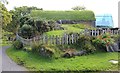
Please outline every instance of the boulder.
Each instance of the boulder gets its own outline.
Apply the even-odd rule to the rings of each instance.
[[[87,51],[85,50],[81,50],[83,51],[75,52],[74,55],[76,56],[80,56],[88,54],[87,53]]]

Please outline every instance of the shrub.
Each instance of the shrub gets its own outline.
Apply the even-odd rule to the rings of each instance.
[[[32,45],[32,51],[37,53],[41,55],[41,56],[52,57],[53,53],[54,55],[54,50],[44,45],[40,44],[35,43],[37,44]]]
[[[33,27],[30,25],[24,24],[20,29],[19,34],[24,38],[29,38],[29,39],[33,37],[35,35],[35,31]]]
[[[35,42],[32,44],[32,52],[38,52],[38,50],[39,50],[41,45]]]
[[[56,25],[55,21],[53,20],[48,20],[48,25],[49,23],[50,30],[54,30]]]
[[[80,47],[81,49],[85,44],[90,43],[91,38],[89,37],[91,36],[80,35],[79,39],[77,40],[76,45]]]
[[[81,34],[78,40],[77,39],[76,45],[83,50],[86,50],[88,54],[89,53],[94,52],[96,50],[91,41],[92,41],[93,37],[82,35]]]
[[[23,48],[23,43],[18,40],[16,40],[15,42],[14,40],[13,46],[14,48],[19,50]]]
[[[52,57],[53,53],[54,55],[54,50],[53,49],[48,47],[44,45],[41,45],[39,50],[39,54],[43,56],[50,57]]]
[[[116,42],[120,39],[120,35],[114,35],[110,37],[113,38]]]
[[[35,22],[36,27],[37,31],[39,31],[41,34],[50,30],[49,26],[48,25],[47,21],[39,19],[36,19]]]
[[[106,34],[102,34],[96,37],[97,38],[92,41],[96,47],[100,47],[98,48],[102,49],[102,47],[106,47],[105,50],[107,47],[108,46],[109,46],[114,43],[114,40],[109,33],[104,33]]]
[[[90,44],[88,44],[88,43],[84,45],[83,48],[83,49],[87,51],[87,53],[92,53],[96,50],[94,46]]]

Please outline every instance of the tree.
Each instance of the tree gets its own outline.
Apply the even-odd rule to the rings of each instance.
[[[71,9],[76,10],[85,10],[87,8],[84,6],[74,6],[76,7],[72,7]]]
[[[24,25],[27,20],[28,23],[26,24],[30,24],[31,23],[32,25],[33,21],[30,17],[29,19],[29,15],[32,10],[42,10],[42,8],[38,8],[33,6],[31,7],[24,6],[20,7],[15,7],[14,10],[10,10],[10,12],[12,15],[12,20],[10,24],[9,23],[9,27],[8,25],[6,30],[13,32],[15,34],[17,30],[18,32],[18,28],[19,28],[23,27],[21,26]],[[28,19],[29,20],[26,19],[27,17]]]
[[[9,24],[12,20],[12,18],[10,17],[12,17],[10,13],[9,13],[4,5],[4,3],[3,5],[0,1],[0,25],[3,25],[1,26]]]
[[[25,16],[29,15],[32,10],[44,10],[42,8],[38,8],[33,6],[31,7],[24,6],[20,7],[15,7],[14,10],[11,10],[10,13],[14,14],[12,15],[13,19],[17,21],[18,24],[20,24],[20,19],[24,17]]]

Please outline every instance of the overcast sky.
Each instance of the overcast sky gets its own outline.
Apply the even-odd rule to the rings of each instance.
[[[106,13],[111,14],[112,14],[113,17],[114,27],[117,27],[118,25],[118,1],[120,1],[120,0],[6,0],[10,3],[7,5],[6,6],[8,10],[10,10],[14,8],[14,7],[25,6],[35,6],[39,8],[43,8],[43,10],[71,10],[72,7],[79,5],[83,5],[89,10],[90,10],[94,11],[95,15],[100,14]]]

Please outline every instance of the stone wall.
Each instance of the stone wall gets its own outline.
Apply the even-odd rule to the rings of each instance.
[[[90,25],[94,27],[95,27],[95,21],[90,21],[78,20],[57,20],[59,21],[55,21],[59,24],[83,24]]]

